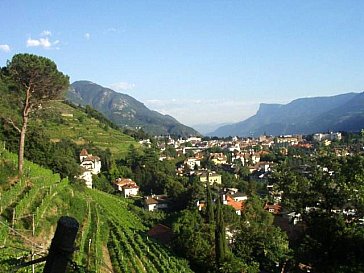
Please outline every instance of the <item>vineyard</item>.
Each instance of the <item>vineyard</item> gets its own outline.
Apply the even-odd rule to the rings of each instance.
[[[87,189],[79,185],[71,185],[67,179],[61,179],[59,175],[52,172],[28,161],[25,162],[25,173],[22,179],[16,179],[17,156],[1,149],[0,157],[0,271],[4,272],[15,268],[17,264],[48,255],[47,251],[55,230],[56,224],[60,216],[67,215],[76,218],[80,224],[80,228],[76,241],[77,250],[73,257],[73,262],[78,265],[76,272],[188,272],[192,272],[186,261],[173,255],[168,248],[161,245],[146,235],[147,229],[139,218],[128,209],[129,203],[123,199],[100,191]],[[35,272],[42,272],[44,264],[35,265]],[[18,269],[18,272],[29,272],[30,268]]]

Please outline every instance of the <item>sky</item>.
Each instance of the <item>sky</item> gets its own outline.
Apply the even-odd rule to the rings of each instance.
[[[318,0],[260,1],[227,1],[198,0],[132,1],[54,0],[50,1],[0,0],[0,66],[5,66],[15,53],[30,53],[48,57],[56,63],[60,71],[70,76],[71,81],[88,80],[131,96],[142,102],[151,109],[170,115],[187,125],[231,123],[243,120],[256,113],[260,103],[287,103],[294,99],[304,97],[328,96],[350,92],[361,92],[364,88],[364,1],[337,0],[323,1]]]

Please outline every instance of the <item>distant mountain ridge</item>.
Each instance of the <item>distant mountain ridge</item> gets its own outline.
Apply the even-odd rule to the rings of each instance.
[[[287,104],[268,104],[262,103],[255,115],[243,121],[230,125],[223,126],[208,135],[221,137],[232,136],[258,136],[265,133],[271,135],[296,134],[309,134],[317,132],[334,131],[358,131],[364,128],[364,93],[348,93],[339,95],[327,97],[299,98]]]
[[[103,87],[95,83],[88,81],[75,81],[71,86],[66,96],[68,100],[77,105],[89,105],[99,111],[116,124],[123,127],[136,128],[141,128],[148,133],[154,135],[168,135],[166,134],[183,136],[200,135],[197,131],[180,123],[175,119],[168,115],[163,115],[155,111],[150,110],[142,103],[130,96],[125,94],[119,93],[111,89]]]

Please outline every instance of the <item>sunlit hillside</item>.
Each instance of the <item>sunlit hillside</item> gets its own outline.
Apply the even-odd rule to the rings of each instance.
[[[77,249],[72,260],[80,268],[87,272],[191,272],[186,261],[176,257],[166,248],[146,236],[147,229],[140,218],[129,210],[128,206],[134,206],[124,199],[95,190],[89,190],[83,186],[70,184],[67,179],[60,179],[59,175],[52,172],[28,161],[25,162],[25,177],[19,181],[16,177],[17,156],[4,150],[0,150],[0,192],[1,196],[0,203],[1,208],[0,219],[0,271],[4,272],[23,262],[31,259],[32,247],[37,258],[47,255],[48,248],[54,233],[57,220],[64,214],[76,218],[80,224],[76,241]],[[36,264],[36,272],[42,272],[44,263]],[[29,267],[17,272],[28,272]],[[34,222],[34,235],[32,234],[33,220]]]

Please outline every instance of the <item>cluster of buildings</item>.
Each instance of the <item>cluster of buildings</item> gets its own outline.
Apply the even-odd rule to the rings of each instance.
[[[267,155],[272,148],[278,148],[284,155],[290,146],[294,146],[304,148],[312,148],[313,144],[307,141],[300,135],[288,135],[275,137],[263,135],[258,138],[240,138],[236,137],[228,139],[213,139],[203,140],[199,137],[193,137],[186,139],[174,139],[170,137],[158,139],[157,143],[161,153],[160,160],[167,160],[171,157],[163,153],[169,146],[174,148],[178,157],[183,155],[187,158],[181,164],[176,167],[176,175],[181,176],[197,176],[202,184],[222,186],[222,175],[214,171],[202,168],[202,162],[205,160],[225,171],[235,174],[236,166],[242,166],[246,167],[250,175],[254,175],[259,179],[263,179],[266,175],[270,173],[273,167],[273,162],[265,160]],[[83,171],[80,178],[85,180],[87,187],[92,188],[92,175],[97,174],[101,171],[101,163],[100,158],[88,153],[86,149],[83,149],[80,154],[80,165]],[[233,188],[222,189],[220,193],[223,198],[223,203],[234,208],[236,213],[240,215],[246,201],[248,197],[244,194]],[[139,185],[129,178],[118,178],[112,183],[116,190],[120,192],[125,197],[135,196],[139,194]],[[167,209],[171,204],[170,198],[166,195],[151,195],[144,197],[144,208],[150,211]],[[281,213],[280,200],[282,193],[277,193],[268,188],[273,201],[265,204],[264,208],[275,215]],[[332,141],[341,139],[341,133],[320,134],[313,135],[314,141]],[[201,201],[196,205],[201,209],[205,204]],[[149,140],[140,141],[145,145],[151,145]],[[211,152],[213,150],[218,152]]]

